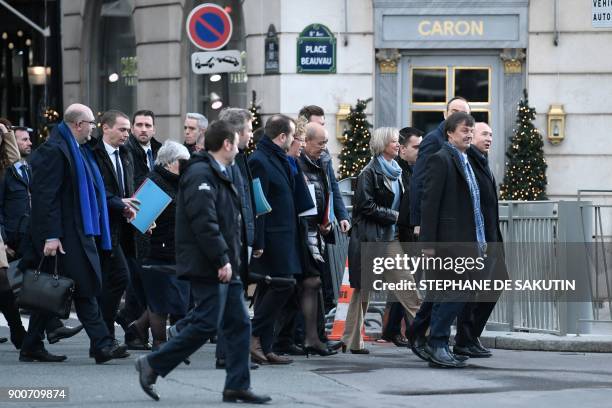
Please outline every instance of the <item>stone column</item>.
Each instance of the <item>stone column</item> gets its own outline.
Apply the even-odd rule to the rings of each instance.
[[[185,29],[184,0],[169,1],[165,0],[136,0],[133,14],[138,65],[137,109],[151,109],[156,115],[157,139],[161,141],[168,139],[180,141],[182,137],[182,117],[186,100],[182,84],[187,76],[183,74],[189,67],[183,40]]]
[[[376,61],[375,107],[375,117],[374,124],[375,128],[383,126],[398,126],[399,120],[396,107],[398,91],[399,90],[398,81],[398,67],[401,56],[397,49],[380,49],[375,53]]]

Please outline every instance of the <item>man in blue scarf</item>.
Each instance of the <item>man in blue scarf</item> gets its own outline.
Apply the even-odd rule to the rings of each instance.
[[[103,321],[96,297],[99,293],[101,285],[100,251],[110,250],[110,235],[104,187],[100,173],[91,152],[83,146],[90,138],[92,130],[96,125],[92,110],[83,104],[73,104],[66,109],[63,121],[53,131],[49,139],[34,152],[31,159],[32,177],[31,248],[19,267],[36,267],[42,255],[49,257],[57,256],[59,273],[74,280],[76,288],[74,302],[77,314],[92,342],[95,361],[99,364],[113,359],[127,356],[125,346],[116,346]],[[42,341],[45,324],[50,315],[36,311],[31,317],[29,328],[20,353],[20,361],[63,361],[67,357],[52,355],[45,350]]]

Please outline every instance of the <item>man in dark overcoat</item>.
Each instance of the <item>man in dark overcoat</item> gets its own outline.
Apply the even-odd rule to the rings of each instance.
[[[90,138],[92,130],[96,125],[92,110],[83,104],[73,104],[66,109],[63,121],[54,130],[48,140],[33,153],[31,160],[32,178],[31,247],[20,263],[20,268],[37,267],[41,255],[57,258],[59,273],[74,280],[76,288],[74,303],[77,315],[92,342],[92,356],[98,364],[114,358],[126,357],[126,347],[115,344],[105,324],[96,298],[100,293],[102,282],[100,258],[100,250],[111,250],[110,233],[103,181],[93,155],[83,146]],[[63,361],[67,357],[52,355],[45,350],[42,341],[42,334],[50,315],[40,312],[35,312],[31,315],[29,328],[20,353],[20,361]]]
[[[248,160],[254,179],[259,178],[263,192],[273,210],[257,218],[250,271],[258,274],[289,278],[301,274],[298,219],[298,214],[294,200],[294,188],[295,180],[286,153],[293,140],[295,125],[292,119],[283,115],[273,115],[265,124],[265,135],[257,145],[257,149]],[[293,285],[269,285],[261,290],[255,305],[255,312],[252,323],[251,355],[254,362],[265,364],[289,364],[292,360],[274,353],[272,349],[274,341],[274,325],[279,313],[293,292]]]

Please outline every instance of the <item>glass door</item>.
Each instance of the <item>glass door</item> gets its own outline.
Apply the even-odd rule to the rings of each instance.
[[[437,127],[443,119],[447,101],[456,96],[461,96],[468,100],[472,109],[472,116],[478,121],[486,122],[492,127],[495,138],[490,156],[492,169],[499,180],[503,175],[505,143],[501,130],[500,115],[498,109],[500,96],[498,90],[498,79],[499,59],[492,56],[431,56],[427,57],[406,57],[403,67],[403,79],[404,89],[402,93],[405,103],[401,105],[407,107],[401,116],[406,126],[413,126],[428,133]]]

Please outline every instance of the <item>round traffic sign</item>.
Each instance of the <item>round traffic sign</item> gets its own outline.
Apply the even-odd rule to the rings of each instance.
[[[186,28],[187,34],[191,42],[197,47],[206,51],[212,51],[217,50],[225,46],[229,41],[231,37],[233,28],[231,19],[227,12],[221,7],[215,4],[207,3],[196,7],[190,12],[186,22]]]

